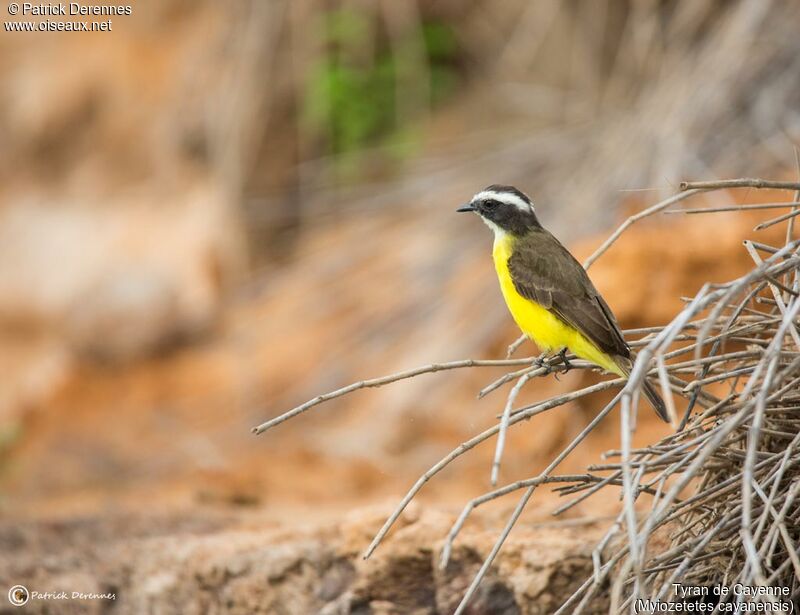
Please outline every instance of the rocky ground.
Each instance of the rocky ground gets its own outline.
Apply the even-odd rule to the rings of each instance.
[[[199,614],[208,613],[290,615],[301,613],[380,615],[429,615],[451,613],[495,540],[494,531],[471,528],[459,539],[446,568],[438,566],[442,540],[454,518],[433,508],[414,507],[400,518],[398,528],[368,562],[360,556],[389,511],[373,507],[345,514],[339,521],[306,530],[290,529],[246,515],[215,514],[150,517],[140,515],[1,525],[0,546],[5,556],[0,563],[0,582],[11,585],[23,578],[28,589],[53,593],[78,591],[88,594],[113,594],[114,598],[63,600],[32,599],[21,613]],[[591,573],[593,541],[598,537],[600,524],[528,526],[511,537],[468,612],[474,614],[500,615],[552,613]],[[21,612],[3,604],[0,613]],[[603,612],[604,602],[598,598],[595,611]]]

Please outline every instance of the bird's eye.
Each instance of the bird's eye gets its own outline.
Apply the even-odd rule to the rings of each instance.
[[[493,209],[498,205],[498,201],[489,199],[485,200],[483,204],[486,209]]]

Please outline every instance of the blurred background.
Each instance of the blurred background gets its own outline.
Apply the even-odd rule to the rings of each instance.
[[[416,476],[464,439],[492,424],[505,399],[502,391],[477,402],[475,392],[503,372],[490,369],[436,374],[335,400],[258,438],[249,428],[328,389],[402,369],[460,358],[501,358],[517,334],[496,287],[490,256],[491,235],[475,218],[454,215],[455,208],[488,183],[513,183],[533,197],[542,222],[583,258],[595,248],[616,222],[675,191],[680,180],[746,176],[795,177],[793,146],[800,142],[800,5],[770,0],[548,0],[270,1],[136,0],[131,15],[114,17],[112,33],[0,33],[0,513],[6,519],[108,514],[112,512],[246,508],[300,522],[365,503],[396,498]],[[748,267],[741,240],[753,221],[736,214],[699,220],[667,216],[641,224],[593,268],[592,277],[626,327],[662,324],[706,280],[723,281]],[[505,457],[502,482],[532,476],[598,409],[585,402],[513,431]],[[487,490],[493,444],[489,442],[424,491],[424,498],[450,505]],[[580,469],[619,442],[613,419],[564,469]],[[573,374],[529,384],[518,403],[542,398],[596,376]],[[777,200],[785,194],[718,194],[713,199]],[[640,428],[644,438],[665,430],[647,414]]]

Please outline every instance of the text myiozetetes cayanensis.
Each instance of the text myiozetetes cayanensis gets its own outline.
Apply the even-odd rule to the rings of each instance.
[[[561,243],[538,222],[531,200],[521,191],[511,186],[491,185],[474,196],[469,203],[456,211],[477,213],[494,232],[493,259],[505,301],[517,325],[544,352],[561,351],[563,359],[566,350],[619,376],[628,377],[632,366],[631,350],[624,339],[612,311],[592,283],[583,267]],[[668,421],[664,401],[646,381],[642,390],[657,413],[664,421]]]

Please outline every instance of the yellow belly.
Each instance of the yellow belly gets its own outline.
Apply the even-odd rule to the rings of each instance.
[[[576,329],[564,322],[555,315],[535,302],[524,297],[516,291],[507,264],[508,260],[511,255],[514,240],[513,236],[504,234],[495,238],[493,257],[502,293],[513,318],[521,330],[545,353],[566,348],[578,357],[591,362],[610,372],[620,375],[624,375],[619,367],[611,357],[600,350],[588,339]]]

